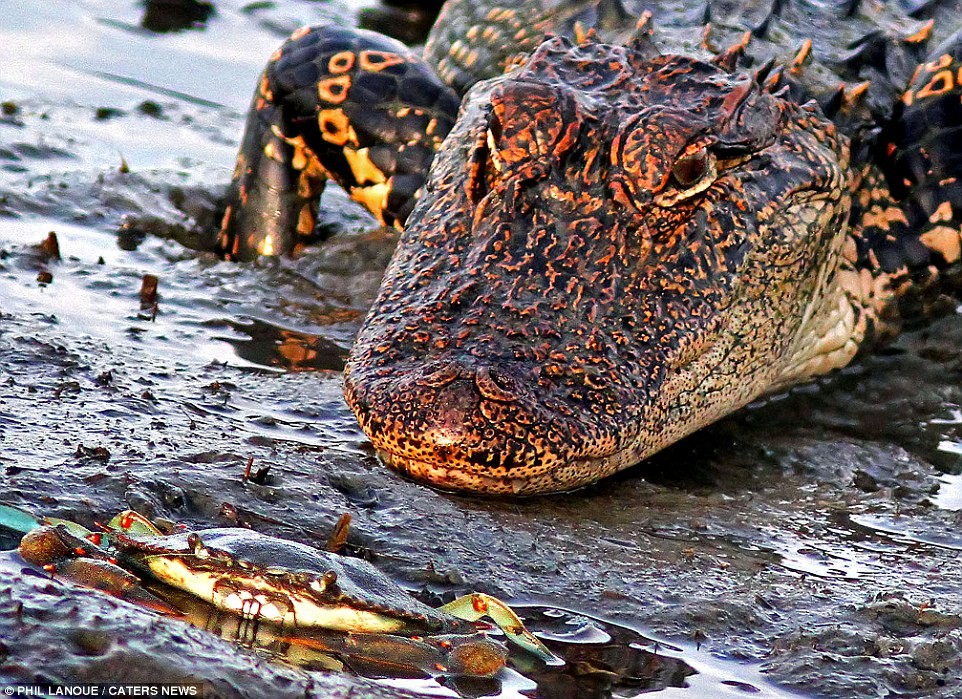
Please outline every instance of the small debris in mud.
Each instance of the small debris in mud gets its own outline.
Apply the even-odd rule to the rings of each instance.
[[[121,163],[118,168],[118,172],[122,174],[130,174],[130,168],[125,158],[121,157]]]
[[[145,309],[149,309],[156,306],[158,301],[158,291],[159,279],[156,275],[150,274],[144,274],[142,278],[142,283],[140,293],[141,307]]]
[[[334,527],[325,547],[326,550],[332,553],[339,553],[346,545],[349,534],[352,518],[350,514],[345,512],[340,517]]]
[[[146,238],[146,232],[139,227],[138,224],[130,219],[125,218],[120,225],[117,235],[117,244],[120,249],[127,251],[136,251]]]
[[[77,447],[75,454],[75,458],[105,461],[110,459],[111,455],[110,451],[103,446],[89,447],[81,443]]]
[[[48,271],[40,271],[37,276],[37,281],[42,284],[49,284],[53,282],[53,275]]]
[[[241,13],[250,15],[263,10],[273,9],[276,5],[276,3],[270,0],[259,0],[246,4],[239,9]]]
[[[19,113],[20,109],[16,103],[12,101],[5,101],[0,104],[0,110],[4,116],[13,116]]]
[[[112,107],[98,107],[95,111],[95,120],[106,120],[125,115],[124,111],[120,109]]]
[[[101,373],[94,379],[94,383],[99,386],[104,387],[112,385],[114,380],[113,373],[110,369]]]
[[[193,29],[202,28],[215,11],[213,4],[200,0],[145,0],[145,12],[141,20],[141,27],[150,31],[158,33],[165,33]]]
[[[58,238],[54,231],[50,231],[44,241],[40,244],[39,248],[43,261],[58,261],[62,260]]]
[[[249,457],[242,477],[242,483],[246,483],[250,482],[259,485],[267,485],[269,480],[270,465],[260,467],[251,475],[253,464],[253,457]]]
[[[139,293],[141,309],[148,312],[149,315],[142,315],[138,317],[155,322],[159,310],[158,297],[158,291],[159,279],[156,275],[150,274],[143,274],[141,288]]]
[[[65,392],[78,393],[82,390],[78,381],[67,381],[60,384],[54,391],[54,398],[60,398]]]
[[[236,526],[239,524],[239,513],[236,506],[231,503],[223,502],[218,513],[219,517],[226,520]]]
[[[137,108],[140,113],[150,117],[159,118],[163,117],[163,109],[160,104],[151,100],[146,100],[139,104]]]
[[[113,643],[113,640],[108,633],[100,630],[90,629],[78,629],[74,633],[70,634],[70,638],[79,655],[102,656],[107,652]]]

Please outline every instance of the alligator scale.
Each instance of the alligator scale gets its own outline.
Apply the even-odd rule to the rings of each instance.
[[[699,0],[686,3],[637,0],[452,0],[443,8],[422,56],[380,35],[332,27],[299,29],[272,57],[256,91],[220,235],[220,252],[230,260],[290,252],[313,234],[318,195],[331,178],[384,223],[404,231],[345,369],[345,394],[360,423],[387,464],[419,480],[454,490],[519,494],[571,490],[626,467],[763,395],[842,367],[912,323],[953,307],[960,287],[962,210],[962,8],[958,0]]]

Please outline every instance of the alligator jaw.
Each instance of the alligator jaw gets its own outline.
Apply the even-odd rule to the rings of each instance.
[[[537,476],[521,478],[507,474],[500,476],[487,469],[472,470],[464,468],[463,464],[450,465],[436,464],[393,455],[383,450],[377,450],[378,457],[388,466],[411,479],[445,491],[456,492],[469,492],[474,494],[496,496],[502,495],[513,496],[537,495],[543,493],[562,494],[582,488],[601,478],[612,474],[636,462],[633,450],[625,450],[606,458],[582,459],[564,463]]]

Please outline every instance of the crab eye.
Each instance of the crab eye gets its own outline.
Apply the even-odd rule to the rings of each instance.
[[[703,178],[710,169],[710,155],[707,148],[702,148],[694,153],[684,156],[675,162],[671,172],[673,178],[676,183],[683,188],[689,188]]]

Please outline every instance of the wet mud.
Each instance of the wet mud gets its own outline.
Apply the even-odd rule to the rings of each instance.
[[[90,525],[124,508],[197,527],[237,525],[321,546],[343,511],[355,518],[347,545],[425,601],[436,605],[476,589],[516,603],[535,631],[570,650],[572,674],[554,675],[522,658],[497,686],[443,686],[435,680],[390,681],[294,668],[185,624],[5,563],[0,576],[0,683],[150,681],[197,685],[209,696],[487,696],[632,696],[651,691],[658,697],[961,697],[962,681],[962,322],[957,315],[903,336],[891,349],[815,384],[760,402],[620,476],[571,495],[514,501],[476,499],[440,493],[406,481],[379,465],[341,397],[340,367],[396,240],[332,188],[325,194],[321,224],[330,239],[296,259],[224,264],[205,251],[231,169],[249,96],[262,63],[285,34],[303,22],[355,22],[358,5],[344,2],[215,3],[215,13],[183,30],[159,33],[142,27],[144,4],[61,1],[14,3],[0,31],[0,385],[0,502]],[[142,299],[144,274],[157,277],[156,297]],[[60,258],[39,246],[53,230]]]

